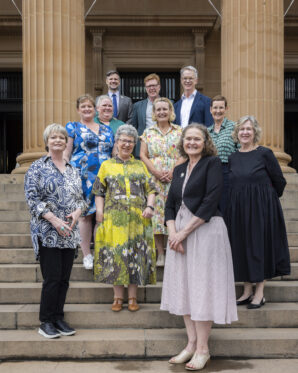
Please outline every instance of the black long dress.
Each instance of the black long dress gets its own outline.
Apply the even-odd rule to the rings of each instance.
[[[226,224],[228,229],[232,252],[235,281],[258,282],[278,276],[290,274],[290,259],[284,219],[279,197],[282,195],[286,182],[279,165],[272,151],[264,147],[260,146],[251,152],[235,152],[229,158],[229,170],[230,190],[228,204],[225,216]]]

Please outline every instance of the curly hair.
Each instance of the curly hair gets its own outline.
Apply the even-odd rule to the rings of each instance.
[[[202,157],[207,156],[216,156],[217,154],[217,150],[214,144],[207,128],[205,125],[196,123],[191,123],[191,124],[184,128],[178,145],[178,149],[182,157],[187,158],[189,158],[183,147],[185,137],[188,130],[193,128],[198,130],[203,134],[204,138],[204,148],[202,152]]]
[[[236,123],[234,127],[234,132],[233,130],[232,136],[233,140],[237,143],[239,143],[238,134],[241,127],[244,124],[248,121],[250,122],[254,131],[254,136],[253,143],[256,144],[260,141],[262,130],[258,122],[255,117],[250,115],[246,115],[246,116],[241,117]]]
[[[170,116],[169,121],[172,122],[174,121],[176,117],[173,105],[171,101],[168,98],[164,97],[158,97],[160,98],[156,98],[153,103],[152,113],[152,117],[153,121],[157,121],[156,118],[155,112],[156,108],[156,104],[159,102],[165,102],[168,104],[170,112]]]

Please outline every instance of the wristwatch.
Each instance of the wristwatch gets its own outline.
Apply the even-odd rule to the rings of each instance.
[[[153,212],[155,210],[153,206],[149,205],[146,206],[149,207]]]

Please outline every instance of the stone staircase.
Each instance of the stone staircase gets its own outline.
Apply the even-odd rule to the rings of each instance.
[[[63,337],[57,340],[48,340],[37,334],[39,304],[42,279],[39,266],[35,261],[29,233],[29,215],[23,193],[23,179],[21,175],[0,175],[0,359],[38,359],[143,358],[162,358],[174,355],[184,347],[186,339],[182,318],[174,316],[159,310],[162,282],[162,270],[158,271],[158,285],[139,289],[138,300],[141,304],[140,312],[132,314],[126,309],[119,313],[113,313],[110,309],[113,296],[111,286],[93,283],[91,271],[86,271],[82,266],[82,254],[75,262],[71,277],[71,283],[65,308],[67,321],[78,330],[74,337]],[[248,310],[244,307],[238,307],[239,321],[230,327],[214,326],[210,340],[211,356],[241,358],[298,358],[298,174],[287,175],[288,185],[282,200],[287,227],[293,274],[267,282],[265,290],[266,305],[259,310]],[[237,294],[241,287],[237,284]]]

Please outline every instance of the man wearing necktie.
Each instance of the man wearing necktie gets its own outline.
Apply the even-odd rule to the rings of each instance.
[[[132,112],[133,106],[131,98],[120,94],[119,88],[120,86],[120,75],[115,69],[106,73],[106,84],[108,88],[108,96],[112,99],[113,105],[113,117],[122,121],[125,123],[131,123]]]

